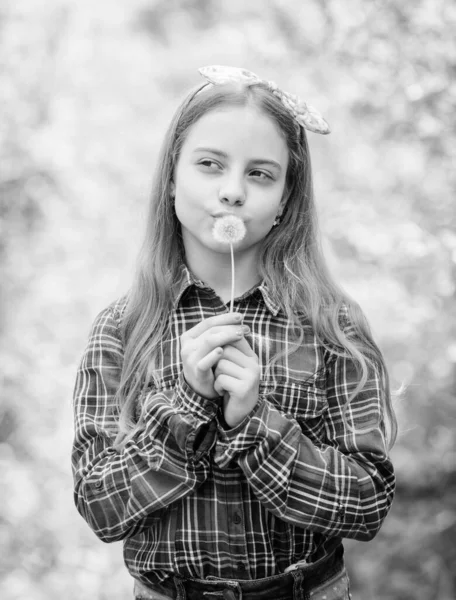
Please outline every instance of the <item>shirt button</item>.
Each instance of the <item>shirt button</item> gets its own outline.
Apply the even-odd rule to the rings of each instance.
[[[338,508],[338,511],[339,519],[342,520],[344,519],[346,511],[344,506],[340,505]]]
[[[233,520],[234,524],[240,524],[242,522],[242,518],[240,514],[236,512],[234,515]]]
[[[96,481],[95,486],[96,489],[98,489],[102,487],[102,482],[103,481],[100,480]]]

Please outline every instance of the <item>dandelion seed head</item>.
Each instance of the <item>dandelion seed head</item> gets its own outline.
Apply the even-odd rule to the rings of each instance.
[[[228,215],[216,219],[212,232],[215,240],[222,243],[233,244],[241,241],[244,237],[246,233],[245,223],[238,217],[234,215]]]

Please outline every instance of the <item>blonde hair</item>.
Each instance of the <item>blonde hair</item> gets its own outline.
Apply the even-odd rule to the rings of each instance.
[[[209,111],[228,106],[255,106],[275,122],[286,139],[289,152],[289,162],[285,185],[286,203],[280,226],[272,229],[263,240],[259,270],[272,295],[277,299],[290,322],[300,334],[296,347],[304,334],[298,313],[307,315],[319,340],[335,354],[351,358],[358,372],[358,384],[350,395],[350,401],[364,388],[370,369],[380,369],[386,378],[384,406],[390,425],[390,445],[394,444],[397,428],[383,357],[373,340],[367,323],[357,303],[350,299],[335,283],[327,268],[320,245],[316,210],[314,199],[309,149],[305,132],[279,100],[263,85],[242,86],[230,84],[213,86],[205,84],[190,93],[178,108],[167,131],[158,161],[151,197],[146,232],[122,325],[122,332],[125,351],[120,386],[116,397],[120,411],[119,431],[115,444],[122,447],[136,429],[136,405],[143,386],[154,377],[159,346],[166,333],[168,315],[172,306],[171,287],[177,278],[184,256],[179,223],[174,211],[171,195],[173,177],[183,144],[191,126]],[[341,314],[350,324],[350,335],[346,335],[341,324]]]

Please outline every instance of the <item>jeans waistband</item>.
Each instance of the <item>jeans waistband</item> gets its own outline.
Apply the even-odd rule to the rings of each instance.
[[[333,554],[308,565],[301,566],[286,573],[262,579],[250,580],[222,579],[214,577],[209,577],[203,580],[199,579],[176,576],[158,585],[150,584],[150,589],[164,593],[175,600],[269,600],[277,598],[282,598],[286,595],[292,598],[307,597],[311,591],[333,577],[344,569],[343,552],[343,547],[339,546]]]

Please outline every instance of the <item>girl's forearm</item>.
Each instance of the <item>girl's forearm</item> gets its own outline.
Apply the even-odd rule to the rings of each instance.
[[[87,454],[93,454],[93,446],[102,443],[100,439],[94,439],[80,459],[74,470],[74,499],[78,510],[98,537],[106,542],[118,541],[137,534],[143,529],[150,526],[150,520],[160,519],[162,510],[174,502],[186,496],[204,482],[208,473],[208,462],[206,457],[196,462],[184,461],[180,452],[164,452],[159,456],[149,451],[143,444],[131,440],[120,453],[108,446],[98,454],[97,458],[84,467]]]
[[[391,464],[383,450],[384,442],[380,432],[371,434],[371,452],[347,453],[328,445],[316,446],[302,431],[298,422],[283,415],[266,401],[261,399],[256,409],[242,430],[221,432],[217,450],[217,462],[222,468],[235,460],[239,464],[255,494],[262,504],[271,512],[284,520],[320,533],[353,538],[365,541],[374,538],[390,508],[394,491],[394,476]]]
[[[74,498],[79,511],[97,535],[106,542],[116,541],[137,533],[165,507],[190,493],[206,479],[208,471],[208,453],[215,440],[215,417],[218,406],[215,402],[198,397],[180,378],[173,389],[161,392],[151,392],[142,399],[142,426],[120,451],[113,446],[117,425],[113,412],[115,392],[119,385],[123,352],[119,329],[110,309],[100,314],[95,323],[79,369],[74,393],[75,433],[72,456],[74,480]]]

